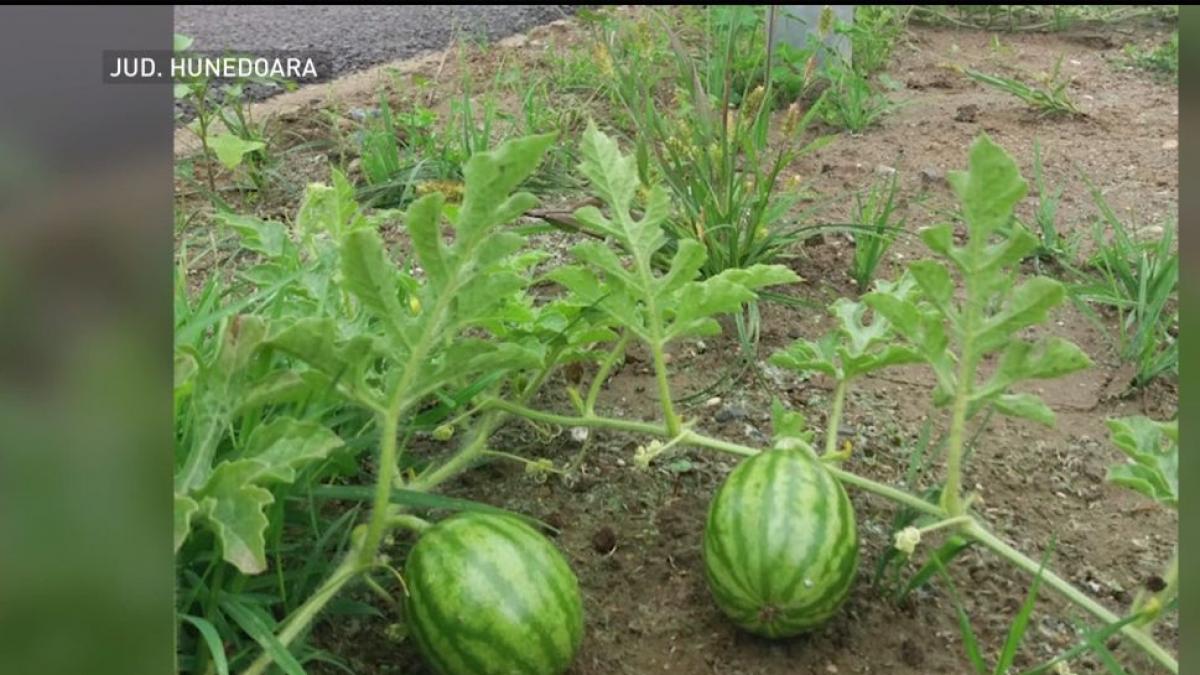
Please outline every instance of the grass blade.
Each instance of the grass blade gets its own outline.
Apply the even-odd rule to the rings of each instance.
[[[963,603],[956,586],[943,565],[935,557],[933,561],[936,566],[936,570],[947,585],[952,600],[954,604],[967,655],[977,673],[985,673],[989,671],[982,656],[977,639],[971,627],[969,618],[965,610]]]
[[[229,675],[228,664],[222,641],[216,628],[209,622],[203,618],[190,615],[181,615],[181,619],[188,622],[195,627],[207,645],[217,675]]]
[[[226,596],[220,602],[222,609],[253,639],[259,644],[270,657],[274,663],[288,675],[306,675],[304,668],[285,646],[275,637],[273,627],[263,618],[230,597]]]
[[[974,541],[958,535],[953,535],[931,555],[930,560],[925,563],[920,570],[913,575],[897,596],[897,601],[902,601],[913,591],[925,585],[928,581],[939,568],[943,568],[958,555],[972,545]]]
[[[1021,641],[1028,627],[1029,620],[1032,614],[1047,562],[1052,554],[1055,547],[1055,541],[1052,540],[1041,560],[1038,573],[1032,582],[1025,601],[1015,619],[1003,648],[995,671],[996,675],[1002,675],[1007,672],[1014,660]]]

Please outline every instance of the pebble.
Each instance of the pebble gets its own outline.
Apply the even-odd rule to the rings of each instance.
[[[1162,143],[1162,149],[1167,150],[1173,150],[1178,148],[1179,143],[1177,139],[1168,139]]]
[[[744,408],[736,405],[726,405],[717,412],[714,417],[715,421],[722,424],[728,422],[745,418],[747,414]]]
[[[880,175],[889,176],[896,173],[896,168],[887,165],[881,164],[875,167],[875,173]]]

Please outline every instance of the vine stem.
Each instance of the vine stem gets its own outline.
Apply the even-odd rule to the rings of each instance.
[[[837,446],[838,431],[843,412],[848,380],[844,379],[839,379],[835,388],[833,406],[826,432],[825,458],[831,458],[838,457]]]
[[[977,519],[973,519],[964,529],[965,533],[1014,565],[1033,575],[1039,574],[1040,565],[988,531]],[[1042,580],[1065,596],[1072,602],[1090,613],[1102,622],[1109,624],[1121,621],[1119,617],[1079,590],[1073,585],[1048,569],[1041,569]],[[1157,662],[1174,673],[1179,673],[1177,660],[1163,648],[1147,633],[1133,625],[1122,626],[1121,632]]]
[[[992,534],[976,516],[967,514],[952,514],[942,507],[904,491],[852,473],[823,462],[830,472],[842,482],[938,518],[960,519],[961,531],[1028,574],[1036,576],[1040,572],[1045,583],[1058,591],[1071,602],[1105,623],[1116,623],[1120,618],[1065,580]],[[495,399],[489,404],[510,413],[565,426],[584,426],[634,431],[672,438],[666,428],[658,425],[592,416],[576,418],[533,410]],[[1147,633],[1129,624],[1120,631],[1153,659],[1174,673],[1178,673],[1178,662]],[[683,429],[681,442],[745,457],[760,454],[761,449],[725,441]]]
[[[283,629],[277,634],[277,641],[286,647],[312,622],[330,600],[337,595],[346,584],[358,577],[367,568],[360,563],[359,551],[353,547],[345,556],[335,570],[316,592],[308,598],[303,605],[293,613]],[[255,660],[243,671],[243,675],[262,675],[274,660],[269,651],[264,649]]]

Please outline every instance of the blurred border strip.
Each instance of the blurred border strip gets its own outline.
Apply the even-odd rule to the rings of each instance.
[[[1194,6],[1182,5],[1180,9],[1180,187],[1179,242],[1181,258],[1180,311],[1181,318],[1180,335],[1181,356],[1180,371],[1181,480],[1180,543],[1181,564],[1185,570],[1196,570],[1200,560],[1200,459],[1197,445],[1191,441],[1200,437],[1200,418],[1196,417],[1200,375],[1200,352],[1198,338],[1200,334],[1200,231],[1194,232],[1192,223],[1200,223],[1200,191],[1192,189],[1200,178],[1200,11]],[[1181,581],[1181,614],[1180,618],[1181,672],[1200,672],[1200,642],[1182,637],[1200,635],[1200,577],[1185,573]]]
[[[171,545],[171,474],[173,447],[171,416],[172,87],[103,85],[101,55],[104,49],[170,49],[173,30],[172,7],[6,7],[0,8],[0,673],[134,675],[174,673],[173,560]]]

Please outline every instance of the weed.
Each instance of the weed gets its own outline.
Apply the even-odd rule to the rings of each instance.
[[[826,65],[825,73],[830,85],[824,97],[822,112],[823,120],[830,125],[854,133],[860,133],[873,126],[886,114],[896,107],[885,95],[874,90],[867,78],[854,69],[842,66]]]
[[[882,5],[860,5],[855,8],[854,20],[852,24],[843,24],[838,26],[837,31],[849,37],[852,50],[853,69],[861,75],[868,76],[885,69],[892,56],[896,46],[907,30],[909,19],[913,11],[913,6]]]
[[[1073,264],[1078,254],[1080,239],[1078,234],[1064,235],[1060,230],[1058,224],[1058,210],[1064,188],[1051,189],[1046,183],[1040,142],[1034,141],[1034,184],[1038,198],[1038,203],[1033,220],[1033,227],[1028,228],[1039,238],[1038,248],[1033,253],[1036,263],[1045,260],[1056,261],[1065,265]]]
[[[273,161],[269,153],[270,141],[267,134],[267,124],[265,120],[254,121],[244,87],[250,83],[277,85],[288,89],[296,87],[292,82],[270,78],[251,77],[220,86],[206,78],[174,85],[174,98],[190,106],[195,117],[187,126],[199,140],[205,162],[207,187],[211,199],[218,202],[214,163],[218,163],[231,171],[243,168],[255,192],[260,194],[267,189]],[[191,48],[192,38],[175,34],[174,51],[182,54]],[[225,130],[217,133],[217,123]]]
[[[1179,35],[1177,30],[1171,35],[1170,39],[1152,48],[1143,47],[1131,44],[1125,46],[1123,50],[1124,62],[1128,67],[1140,69],[1151,73],[1160,78],[1178,82],[1179,56]]]
[[[1158,239],[1149,241],[1126,225],[1107,202],[1094,184],[1090,190],[1101,217],[1093,226],[1093,239],[1097,249],[1090,261],[1090,268],[1100,275],[1098,280],[1079,284],[1073,292],[1076,298],[1116,310],[1118,317],[1118,346],[1121,357],[1137,366],[1133,385],[1140,387],[1166,373],[1177,373],[1179,360],[1177,290],[1179,269],[1179,253],[1174,248],[1174,223],[1167,223],[1165,227],[1147,230]],[[1111,236],[1105,237],[1105,230],[1111,231]]]
[[[1042,116],[1063,115],[1082,115],[1081,111],[1072,100],[1068,92],[1071,80],[1061,78],[1061,65],[1062,59],[1060,56],[1051,73],[1046,76],[1041,84],[1029,84],[1019,79],[984,73],[970,69],[964,70],[965,74],[976,81],[1008,93],[1022,100]]]
[[[893,173],[890,177],[872,187],[864,194],[856,194],[853,221],[860,229],[853,230],[855,247],[852,265],[852,274],[860,293],[866,292],[875,276],[876,270],[899,233],[905,230],[905,217],[895,218],[898,205],[899,183],[898,173]]]
[[[771,84],[740,92],[734,89],[733,65],[740,41],[738,30],[730,30],[720,52],[701,54],[700,68],[672,30],[666,28],[675,50],[666,78],[633,64],[622,50],[625,43],[618,32],[611,32],[607,41],[617,73],[617,90],[636,126],[636,153],[641,181],[649,182],[653,171],[664,179],[683,212],[665,223],[672,243],[691,239],[702,243],[708,253],[702,273],[709,277],[727,270],[772,261],[805,233],[801,227],[779,227],[783,216],[798,200],[796,194],[787,194],[780,178],[782,170],[800,155],[823,141],[799,149],[797,142],[820,107],[816,105],[805,114],[794,104],[772,139],[771,120]],[[673,85],[674,110],[664,111],[659,99],[663,82]],[[751,15],[747,8],[737,7],[729,11]],[[734,99],[741,99],[740,107],[732,107]],[[735,26],[750,25],[734,21]]]

